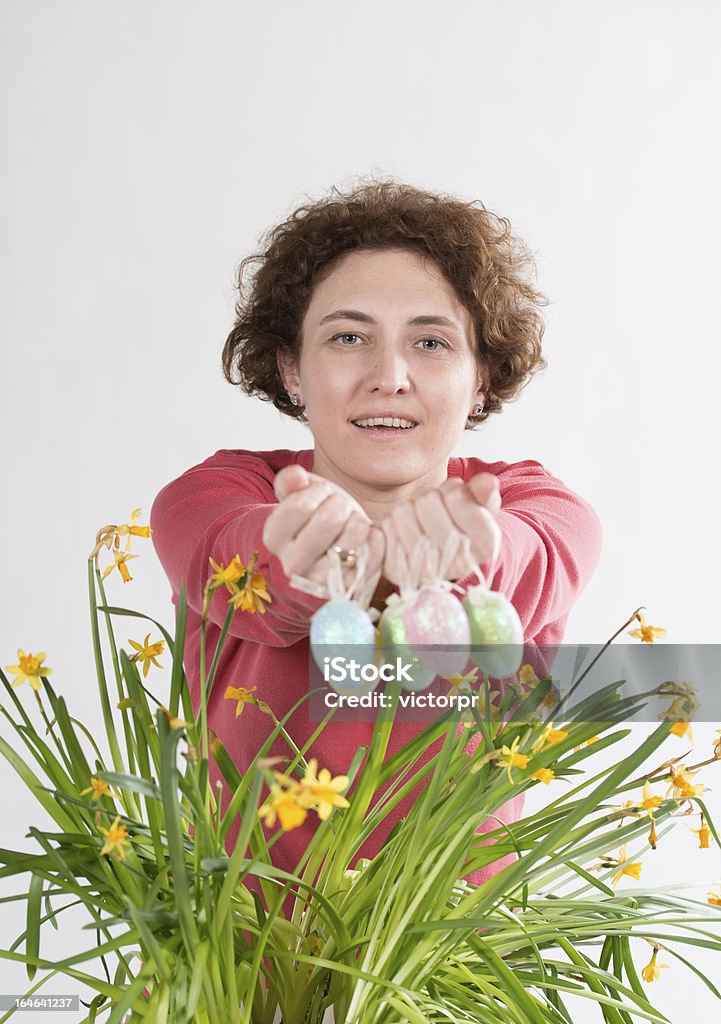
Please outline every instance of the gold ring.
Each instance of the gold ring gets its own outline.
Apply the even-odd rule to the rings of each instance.
[[[338,557],[342,568],[353,568],[357,562],[357,551],[352,548],[349,549],[343,548],[339,545],[336,545],[331,549]]]

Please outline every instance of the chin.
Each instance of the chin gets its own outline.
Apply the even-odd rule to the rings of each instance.
[[[365,485],[388,487],[399,487],[411,484],[424,475],[424,470],[419,467],[416,472],[413,466],[409,466],[406,459],[402,466],[392,464],[392,460],[387,460],[386,465],[377,465],[367,468],[367,472],[363,472],[364,467],[354,466],[354,475],[360,480],[362,475],[362,481]]]
[[[367,447],[353,446],[345,447],[342,463],[343,472],[363,485],[386,487],[404,486],[412,483],[421,478],[433,468],[428,465],[421,452],[408,449],[390,450],[390,446],[379,444],[376,450],[369,451]]]

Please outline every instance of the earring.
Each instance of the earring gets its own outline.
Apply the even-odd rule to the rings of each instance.
[[[298,395],[294,393],[288,395],[292,405],[297,406],[301,405]]]
[[[472,412],[471,416],[480,416],[483,411],[484,406],[483,403],[478,403],[480,404],[475,405]]]

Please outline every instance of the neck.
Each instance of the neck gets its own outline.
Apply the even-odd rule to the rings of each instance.
[[[422,477],[407,482],[375,483],[366,484],[348,476],[338,467],[329,463],[317,448],[314,452],[312,472],[316,475],[329,480],[341,487],[358,502],[372,521],[377,522],[389,517],[400,502],[412,500],[433,489],[440,487],[448,477],[448,464],[447,459]]]

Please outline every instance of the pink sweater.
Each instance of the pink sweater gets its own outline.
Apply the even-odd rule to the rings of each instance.
[[[263,525],[277,503],[273,487],[275,475],[283,467],[296,462],[311,472],[314,452],[221,450],[164,487],[153,503],[151,519],[153,541],[172,588],[172,601],[176,605],[182,578],[186,580],[188,619],[184,662],[194,704],[199,704],[199,639],[203,589],[210,574],[209,557],[225,565],[237,554],[244,563],[258,550],[258,569],[265,577],[272,602],[263,614],[237,613],[233,618],[209,704],[209,726],[222,740],[240,771],[244,772],[273,727],[268,716],[249,703],[237,718],[235,701],[223,699],[227,685],[253,687],[280,719],[308,689],[309,619],[323,601],[291,588],[278,560],[262,543]],[[525,640],[547,645],[561,642],[569,610],[592,574],[600,553],[601,531],[598,518],[589,505],[535,461],[486,463],[474,458],[449,458],[448,476],[467,480],[483,470],[498,476],[503,507],[497,516],[503,539],[492,587],[508,596],[523,622]],[[371,723],[331,723],[308,752],[333,774],[345,774],[357,747],[370,744]],[[310,814],[304,825],[283,835],[272,849],[276,866],[293,871],[315,826],[315,814]],[[360,849],[358,856],[373,857],[394,823],[408,812],[414,798],[411,793]],[[228,592],[223,588],[215,593],[207,627],[207,644],[212,656],[227,610]],[[315,730],[304,705],[289,721],[289,732],[299,748]],[[422,726],[412,723],[395,723],[389,750],[393,753]],[[507,803],[499,816],[510,822],[520,814],[520,800]],[[269,754],[288,757],[287,744],[277,740]],[[491,869],[467,876],[478,883],[493,873]],[[227,849],[232,850],[237,828],[231,832]],[[221,776],[212,764],[212,783]],[[498,827],[491,822],[479,832]]]

